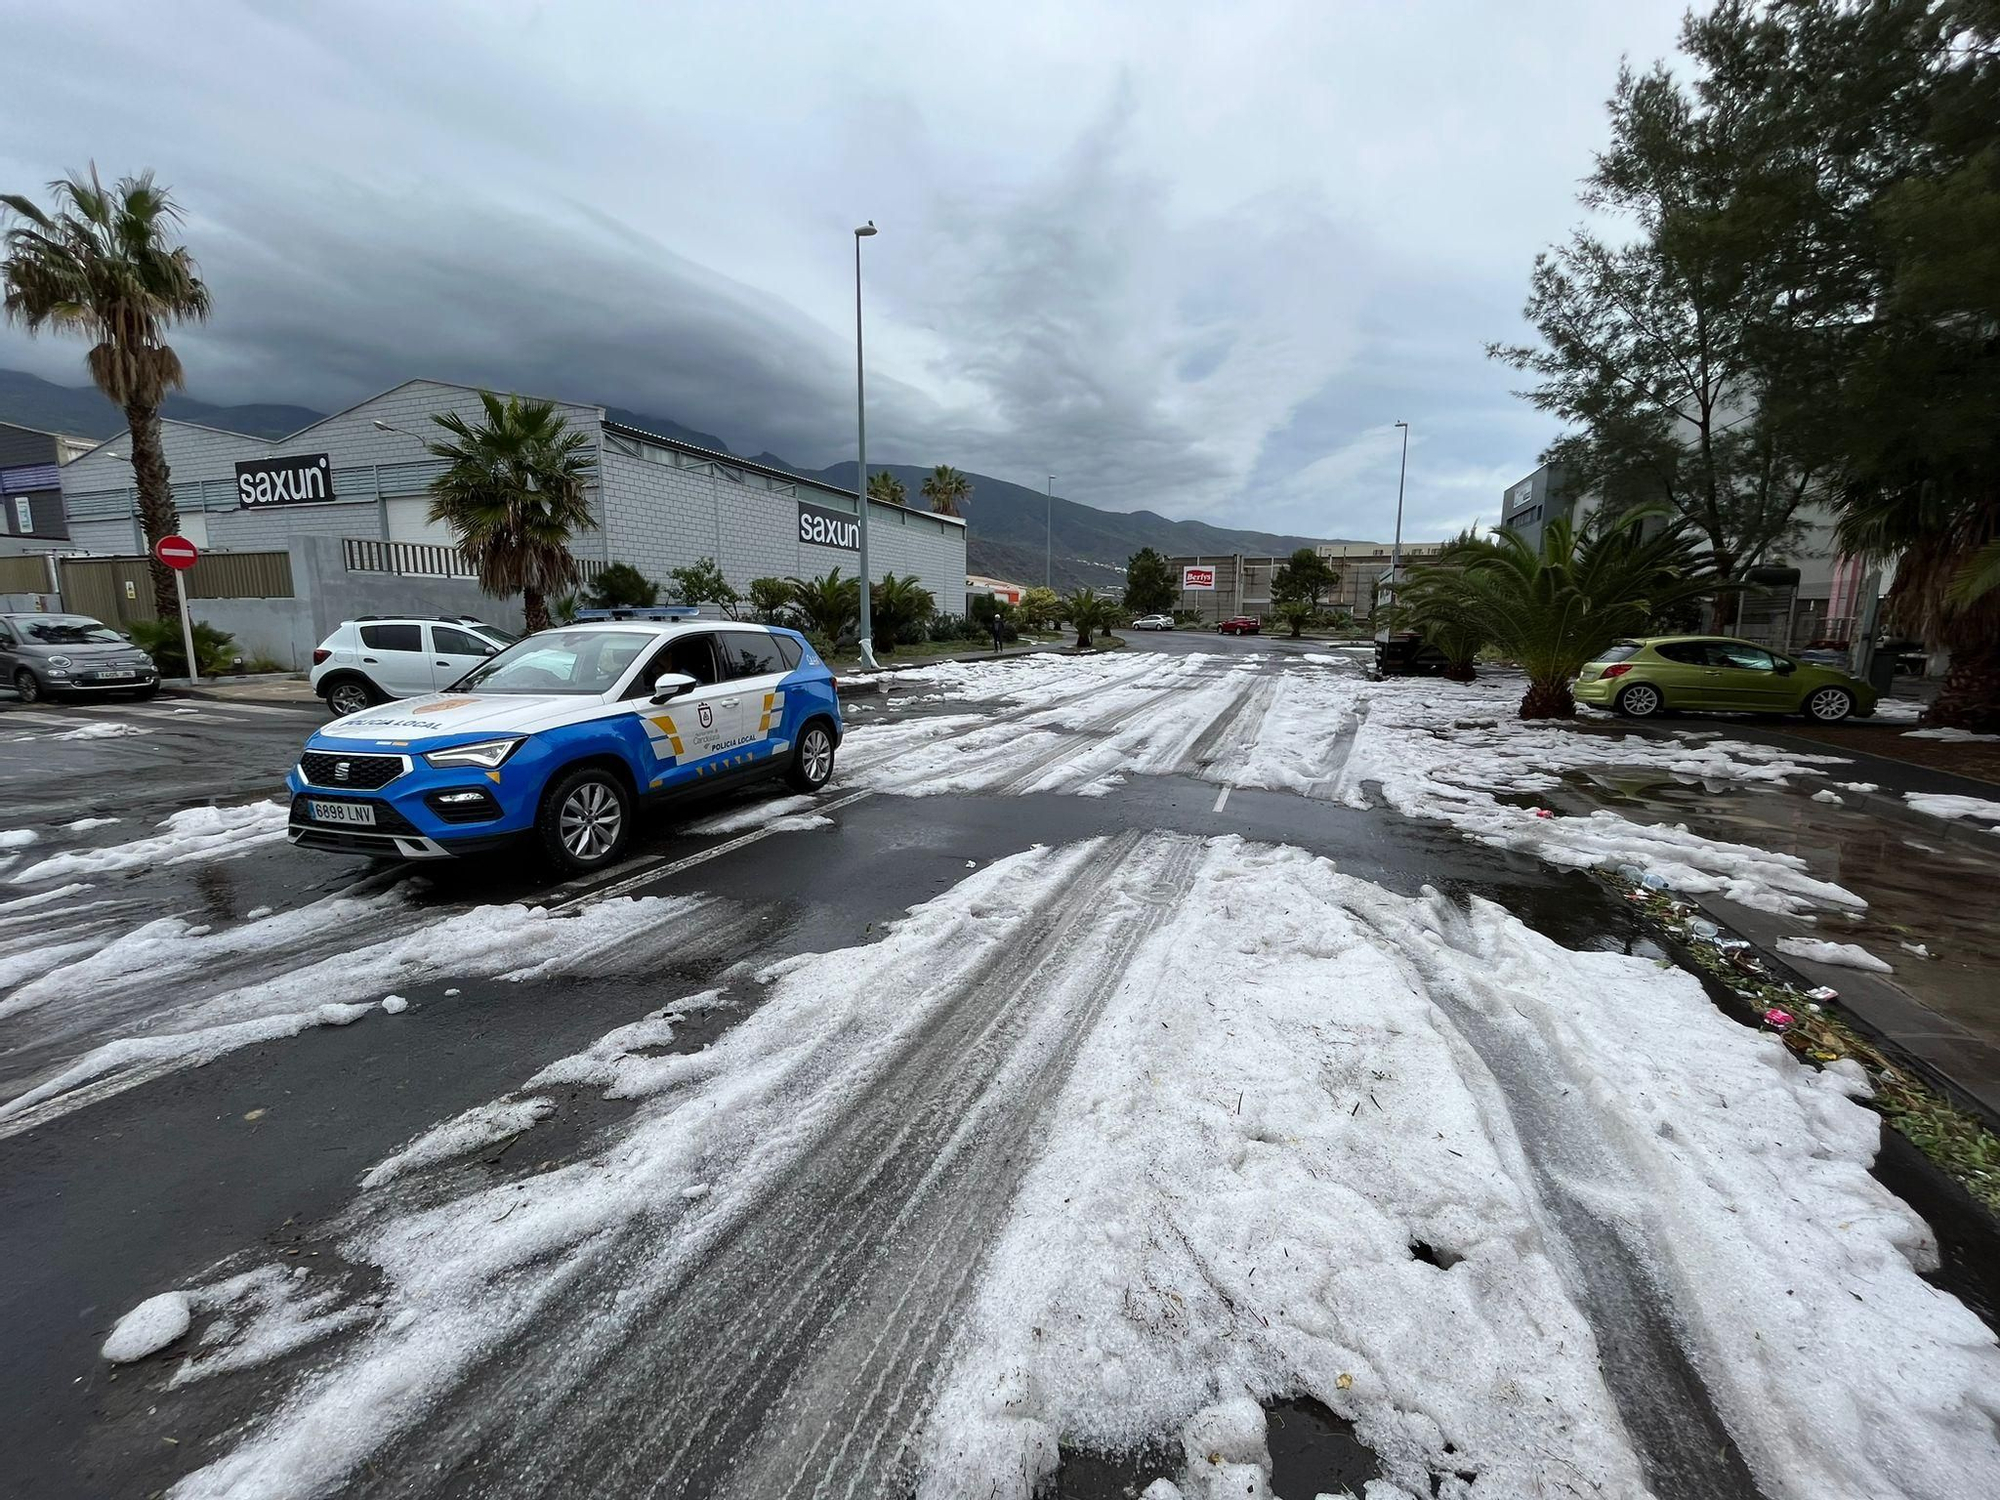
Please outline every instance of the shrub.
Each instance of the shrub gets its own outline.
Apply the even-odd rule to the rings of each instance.
[[[871,626],[875,650],[885,653],[893,652],[900,642],[923,640],[925,627],[935,610],[935,597],[912,576],[898,578],[891,572],[871,589]]]
[[[601,570],[584,591],[584,602],[588,608],[651,607],[658,603],[659,586],[648,580],[632,565],[624,563],[612,563]]]
[[[836,648],[833,639],[821,632],[813,630],[806,630],[802,633],[816,654],[824,661],[831,661]]]
[[[786,580],[790,593],[790,605],[797,612],[807,633],[831,640],[841,639],[859,619],[859,583],[857,578],[842,578],[837,566],[825,575],[808,579],[793,577]]]
[[[164,677],[186,677],[188,669],[179,620],[133,621],[128,629],[132,640],[153,658]],[[203,675],[220,675],[233,669],[236,656],[233,635],[197,621],[191,627]]]
[[[793,594],[791,585],[786,579],[775,577],[761,577],[750,581],[748,595],[754,617],[766,624],[780,623],[792,606]]]

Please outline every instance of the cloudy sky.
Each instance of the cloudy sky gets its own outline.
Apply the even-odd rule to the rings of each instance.
[[[1412,423],[1406,535],[1435,536],[1498,513],[1501,488],[1530,469],[1555,429],[1518,399],[1482,344],[1515,337],[1532,254],[1570,227],[1620,59],[1669,55],[1684,0],[1492,0],[918,4],[451,3],[12,0],[7,27],[11,56],[0,186],[22,192],[94,159],[107,176],[150,165],[177,194],[217,309],[209,327],[179,337],[193,394],[209,401],[288,401],[329,409],[420,374],[650,411],[810,465],[853,454],[853,225],[877,221],[866,255],[871,459],[974,468],[1098,505],[1308,534],[1386,538],[1395,506],[1398,418]],[[79,346],[0,329],[0,364],[83,384]]]

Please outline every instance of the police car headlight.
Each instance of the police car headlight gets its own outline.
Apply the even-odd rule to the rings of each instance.
[[[522,737],[510,737],[462,745],[424,754],[423,759],[434,768],[467,767],[494,769],[506,761],[524,741]]]

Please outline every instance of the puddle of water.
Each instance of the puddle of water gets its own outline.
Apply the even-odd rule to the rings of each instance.
[[[1309,1395],[1266,1402],[1267,1440],[1272,1462],[1271,1490],[1281,1500],[1313,1500],[1320,1495],[1360,1494],[1369,1480],[1381,1477],[1378,1457],[1355,1434],[1353,1425]],[[1156,1478],[1178,1479],[1183,1464],[1177,1446],[1162,1441],[1127,1454],[1101,1454],[1063,1448],[1056,1474],[1039,1495],[1039,1500],[1135,1500]]]
[[[1182,1469],[1178,1447],[1156,1443],[1130,1453],[1105,1455],[1080,1450],[1060,1449],[1057,1473],[1038,1491],[1038,1500],[1136,1500],[1153,1481],[1162,1477],[1175,1478]]]
[[[1738,790],[1721,796],[1670,776],[1571,774],[1565,780],[1638,822],[1684,824],[1698,834],[1798,856],[1816,876],[1843,886],[1869,903],[1860,917],[1821,913],[1810,934],[1836,941],[1856,941],[1895,966],[1895,981],[1922,1005],[2000,1040],[2000,1009],[1992,976],[2000,967],[2000,933],[1987,902],[1967,898],[1967,893],[1990,889],[2000,877],[2000,858],[1957,846],[1934,847],[1912,840],[1907,826],[1858,806],[1812,802],[1807,788]],[[1906,941],[1926,944],[1932,957],[1918,958],[1899,946]]]
[[[1269,1450],[1272,1458],[1272,1491],[1281,1500],[1312,1500],[1320,1494],[1361,1494],[1368,1480],[1381,1477],[1377,1455],[1355,1436],[1353,1425],[1310,1396],[1271,1402],[1266,1407]]]

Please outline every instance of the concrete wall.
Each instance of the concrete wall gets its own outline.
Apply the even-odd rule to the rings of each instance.
[[[235,650],[247,660],[264,656],[291,670],[308,670],[313,650],[342,622],[370,614],[430,616],[467,615],[518,633],[524,626],[519,599],[495,600],[468,581],[346,571],[338,539],[301,535],[287,545],[294,588],[293,598],[196,599],[189,602],[193,618],[235,636]]]
[[[605,541],[609,560],[629,563],[653,581],[666,585],[670,571],[709,556],[740,592],[756,577],[819,576],[837,567],[848,577],[858,573],[858,553],[801,542],[797,522],[799,500],[848,515],[856,513],[853,495],[699,460],[680,452],[609,435],[604,448]],[[876,502],[870,510],[870,571],[876,581],[888,573],[916,574],[944,612],[962,614],[965,609],[965,533],[963,521]]]

